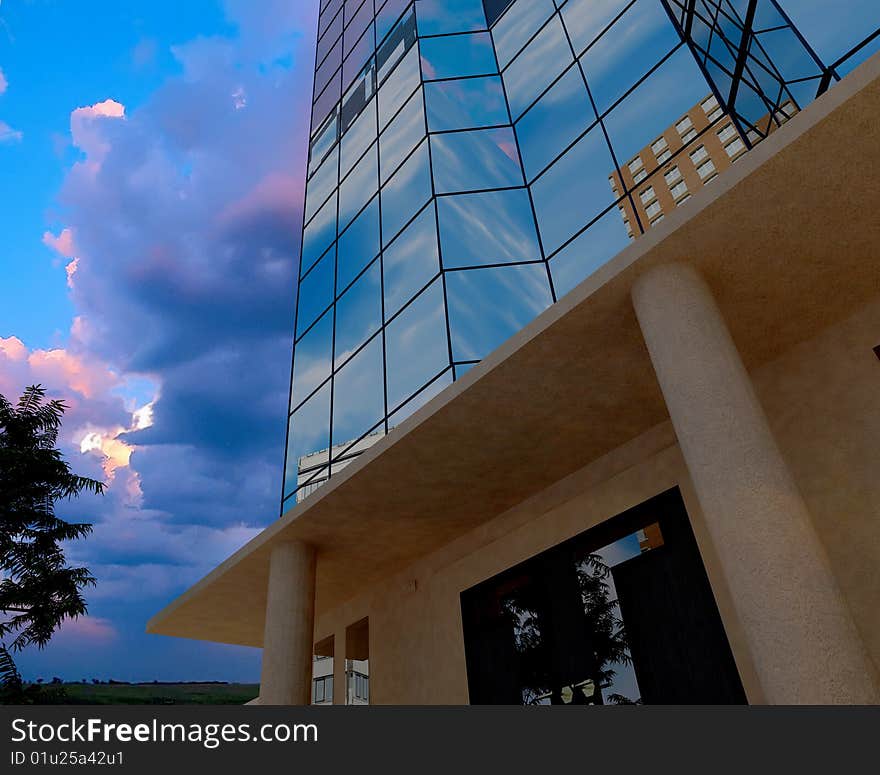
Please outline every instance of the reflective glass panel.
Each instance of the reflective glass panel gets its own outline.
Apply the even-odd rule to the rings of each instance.
[[[531,180],[596,120],[581,73],[576,66],[572,66],[530,110],[517,122],[516,131],[527,179]]]
[[[425,87],[425,96],[427,105],[429,129],[435,131],[475,128],[507,124],[509,119],[500,76],[490,76],[428,83]]]
[[[337,17],[341,19],[343,14],[337,14],[341,9],[343,4],[341,0],[331,0],[320,14],[319,30],[318,31],[319,36],[323,35],[330,26],[331,22],[335,21]]]
[[[395,26],[384,42],[380,33],[380,45],[377,52],[377,62],[380,84],[408,51],[417,40],[415,19],[413,10],[411,7]],[[380,21],[377,21],[377,32],[382,25],[381,17],[389,6],[401,4],[396,0],[387,4],[380,13]]]
[[[382,180],[383,184],[397,168],[405,158],[425,135],[424,103],[421,92],[417,91],[410,99],[405,106],[384,131],[380,139],[380,159]]]
[[[631,0],[568,0],[561,9],[562,18],[576,54],[580,55],[627,5]],[[661,3],[657,1],[656,6],[661,7]]]
[[[297,343],[295,347],[291,408],[295,408],[320,384],[330,375],[331,365],[333,311],[329,310]]]
[[[504,72],[504,79],[511,113],[514,119],[518,118],[566,67],[573,61],[570,48],[558,16],[554,16],[538,35]]]
[[[340,230],[344,229],[360,210],[363,206],[378,190],[378,155],[377,144],[374,144],[349,175],[340,185],[339,206],[339,226]]]
[[[552,303],[546,266],[543,262],[539,264],[520,265],[449,272],[446,277],[453,355],[455,361],[480,360],[515,333]]]
[[[503,69],[527,43],[554,11],[552,0],[529,0],[525,3],[520,0],[505,12],[503,16],[493,27],[493,34],[499,66]]]
[[[382,238],[387,245],[407,222],[428,200],[432,196],[430,169],[427,141],[423,143],[408,159],[383,188],[381,193],[382,209]]]
[[[328,26],[326,34],[318,41],[316,53],[316,61],[320,64],[325,58],[333,46],[337,41],[342,31],[342,14],[338,14]]]
[[[389,416],[389,429],[401,423],[447,387],[453,383],[453,371],[450,367],[444,374],[437,378],[400,408]]]
[[[481,32],[420,39],[422,73],[426,80],[493,74],[498,72],[491,40],[489,32]]]
[[[335,249],[331,249],[324,256],[300,282],[298,292],[297,319],[297,337],[333,302],[335,271]]]
[[[342,63],[342,41],[338,40],[327,57],[318,68],[316,72],[314,86],[315,94],[320,95],[332,78]]]
[[[490,27],[495,23],[498,19],[511,4],[515,0],[483,0],[483,4],[487,21]]]
[[[692,107],[706,96],[707,84],[692,56],[686,48],[682,48],[669,58],[664,64],[608,114],[604,122],[616,155],[621,162],[628,161],[663,132],[673,125]],[[608,167],[609,175],[613,167]]]
[[[344,178],[367,149],[377,137],[377,122],[375,101],[371,101],[363,110],[349,129],[342,138],[341,145],[341,160],[340,177]]]
[[[339,238],[338,247],[338,268],[337,289],[340,293],[379,252],[379,206],[378,197],[375,197]]]
[[[374,95],[376,89],[375,70],[375,59],[371,58],[361,71],[351,86],[346,89],[342,101],[340,131],[343,136],[347,133],[352,125]]]
[[[300,459],[318,452],[326,451],[326,455],[315,456],[314,464],[329,461],[330,413],[330,403],[331,389],[329,382],[323,387],[293,414],[289,422],[287,457],[285,480],[285,494],[291,493],[296,488]]]
[[[608,177],[615,168],[602,129],[597,126],[591,130],[570,150],[546,172],[531,185],[532,193],[545,252],[549,255],[613,201],[615,197],[609,185]]]
[[[378,258],[370,268],[355,281],[347,291],[338,299],[336,309],[336,330],[334,368],[338,368],[374,333],[380,328],[382,315],[381,276],[381,269]]]
[[[310,159],[308,173],[310,175],[314,172],[326,157],[329,151],[336,142],[338,134],[338,111],[334,110],[333,114],[329,117],[325,123],[316,133],[315,138],[312,142],[310,149]]]
[[[588,49],[581,59],[587,81],[600,114],[604,112],[655,65],[675,46],[679,44],[679,39],[661,3],[640,1],[636,3]]]
[[[377,41],[383,46],[383,39],[391,30],[390,41],[398,31],[396,28],[392,31],[392,29],[406,6],[409,4],[410,0],[388,0],[379,10],[381,3],[377,2],[376,27]],[[407,18],[404,23],[409,20],[409,13]],[[395,45],[399,42],[395,39],[394,43]]]
[[[417,88],[421,81],[418,61],[418,46],[414,46],[382,85],[379,90],[379,109],[380,131],[384,128]]]
[[[322,165],[309,180],[307,186],[305,217],[307,223],[318,209],[326,200],[336,186],[338,174],[338,148],[334,148]]]
[[[315,102],[312,113],[312,126],[320,125],[324,120],[339,103],[341,96],[341,70],[338,70],[331,79],[330,83],[318,97]]]
[[[438,279],[420,295],[395,319],[386,327],[386,353],[388,376],[388,403],[390,408],[396,407],[449,365],[449,358],[442,281]]]
[[[456,379],[460,379],[462,377],[476,365],[476,363],[463,363],[455,365],[454,370]]]
[[[334,195],[327,203],[323,205],[304,230],[303,239],[301,266],[303,272],[307,271],[326,250],[335,237],[337,208],[336,198]]]
[[[374,32],[371,24],[354,46],[350,53],[346,53],[346,58],[343,64],[343,89],[358,75],[358,73],[364,65],[373,54],[375,45],[374,40]]]
[[[363,38],[364,31],[368,29],[370,23],[374,17],[372,0],[365,0],[356,12],[353,18],[348,19],[348,11],[346,11],[347,17],[345,21],[346,27],[344,34],[345,46],[344,55],[348,56],[352,49],[356,47]],[[373,43],[373,34],[371,29],[367,34],[370,40],[371,47]]]
[[[483,6],[483,0],[416,0],[415,4],[418,23],[419,34],[424,36],[480,30],[486,28],[486,21]]]
[[[522,185],[524,181],[518,158],[517,148],[512,128],[497,128],[433,135],[431,139],[434,180],[437,193],[453,193]]]
[[[385,308],[386,320],[392,316],[440,271],[434,206],[430,205],[384,250],[383,257]]]
[[[384,414],[383,356],[381,335],[376,335],[373,340],[348,362],[334,377],[333,430],[333,445],[338,445],[353,441],[370,431],[382,418]]]
[[[438,202],[441,240],[444,267],[451,268],[538,260],[542,259],[528,193],[525,189],[503,190],[440,198]]]
[[[557,298],[561,298],[631,243],[619,210],[614,207],[552,258],[549,263]]]

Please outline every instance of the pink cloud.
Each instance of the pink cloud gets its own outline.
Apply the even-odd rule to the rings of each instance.
[[[108,619],[89,616],[81,616],[74,619],[66,619],[55,638],[54,642],[79,643],[87,643],[91,645],[99,645],[114,641],[118,637],[118,633],[113,625]]]
[[[8,87],[8,81],[5,76],[2,69],[0,69],[0,95],[4,94]]]
[[[274,211],[285,212],[301,206],[303,195],[303,184],[301,179],[296,176],[273,172],[265,176],[248,192],[243,196],[225,207],[218,217],[221,223],[244,219],[254,214]]]
[[[27,349],[23,342],[16,337],[12,336],[7,338],[0,337],[0,355],[4,356],[11,361],[24,361],[27,357]]]
[[[69,459],[78,459],[75,468],[87,467],[82,473],[102,479],[114,492],[113,500],[126,508],[139,506],[142,498],[140,475],[131,467],[131,456],[138,447],[119,437],[124,433],[149,427],[152,423],[152,402],[143,407],[139,402],[127,405],[123,395],[127,379],[97,357],[84,351],[58,348],[49,350],[36,349],[32,351],[17,337],[0,338],[0,393],[14,402],[27,385],[42,384],[50,396],[62,398],[68,406],[59,447]]]
[[[42,241],[46,246],[60,254],[62,256],[68,258],[73,258],[75,254],[75,249],[72,230],[68,228],[64,228],[57,236],[48,231],[43,234]]]
[[[62,385],[78,393],[85,398],[93,398],[100,394],[105,393],[120,383],[120,377],[105,364],[72,353],[64,349],[59,348],[51,350],[34,350],[28,358],[32,378],[37,382],[49,385]]]
[[[71,115],[72,120],[83,118],[96,118],[100,117],[115,118],[123,118],[125,114],[125,106],[122,104],[112,99],[108,99],[101,102],[88,106],[76,108]]]

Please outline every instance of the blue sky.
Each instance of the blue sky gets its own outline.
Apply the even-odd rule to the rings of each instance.
[[[60,445],[78,471],[110,482],[106,497],[82,499],[59,510],[68,519],[95,522],[94,536],[69,548],[70,559],[90,566],[99,581],[89,593],[89,616],[66,625],[44,652],[25,652],[19,661],[25,675],[131,679],[255,679],[260,671],[258,651],[144,635],[146,619],[278,515],[304,165],[317,4],[284,0],[189,0],[185,3],[138,0],[0,0],[0,266],[5,281],[0,296],[0,391],[8,396],[37,381],[70,404]]]
[[[24,653],[19,662],[28,677],[257,680],[259,652],[145,635],[146,619],[278,516],[294,296],[317,0],[0,0],[0,392],[10,394],[39,381],[71,405],[60,444],[78,471],[110,481],[108,495],[65,506],[61,516],[95,522],[94,536],[69,548],[72,559],[90,566],[100,582],[89,594],[90,615],[66,626],[45,651]],[[826,0],[790,0],[784,5],[825,60],[832,60],[877,24],[876,0],[851,0],[829,23]]]
[[[14,118],[14,130],[22,132],[27,141],[0,150],[4,178],[12,184],[3,196],[2,225],[4,258],[15,255],[16,272],[6,274],[8,293],[0,310],[0,331],[14,331],[32,346],[45,347],[64,339],[74,312],[64,279],[51,250],[34,237],[62,221],[51,199],[63,181],[66,167],[77,154],[68,141],[71,110],[112,98],[135,110],[165,79],[181,71],[171,52],[171,47],[200,35],[229,34],[235,32],[217,3],[195,0],[185,3],[113,3],[102,0],[31,0],[5,0],[0,8],[0,65],[10,86],[2,99],[2,115]],[[33,303],[39,293],[40,304]]]

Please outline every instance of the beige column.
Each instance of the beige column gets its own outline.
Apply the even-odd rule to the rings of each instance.
[[[272,550],[269,573],[262,665],[260,705],[310,705],[312,676],[315,576],[315,553],[313,547],[298,541],[279,544]]]
[[[776,443],[751,382],[708,286],[691,266],[675,264],[656,267],[638,279],[632,291],[634,306],[674,427],[768,702],[776,704],[813,703],[872,703],[878,700],[863,646],[811,522],[808,511]]]

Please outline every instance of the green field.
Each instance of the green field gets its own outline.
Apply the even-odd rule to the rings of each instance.
[[[59,703],[66,704],[102,705],[109,704],[218,705],[241,705],[255,698],[259,692],[259,684],[209,683],[180,683],[176,684],[156,683],[131,684],[125,683],[103,683],[99,684],[65,683],[63,687],[65,696]]]

